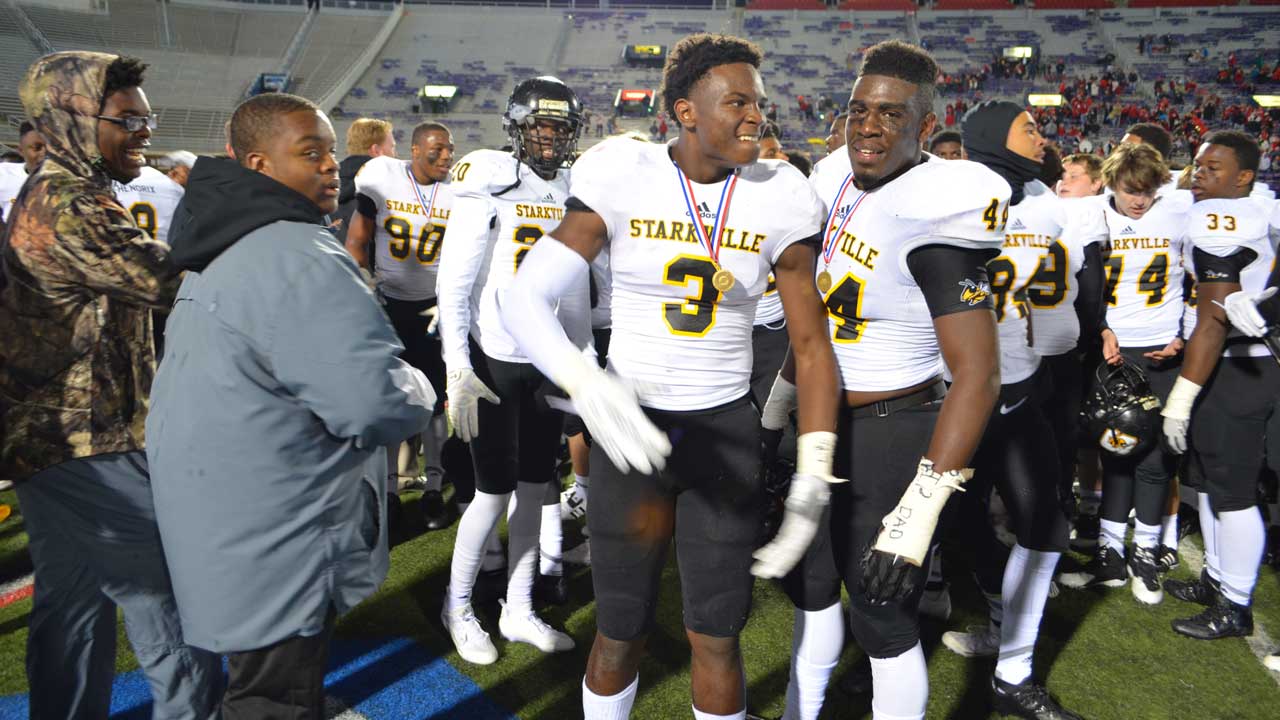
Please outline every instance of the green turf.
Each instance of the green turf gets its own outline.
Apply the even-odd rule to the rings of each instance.
[[[1051,690],[1069,707],[1091,720],[1188,718],[1198,720],[1275,719],[1280,705],[1280,685],[1255,659],[1242,639],[1202,642],[1177,637],[1169,629],[1169,620],[1198,611],[1171,598],[1153,608],[1138,605],[1125,588],[1101,592],[1066,591],[1049,604],[1036,657],[1037,674],[1047,677]],[[576,651],[548,657],[528,646],[508,644],[496,633],[497,605],[479,607],[478,614],[500,649],[501,660],[489,667],[471,667],[455,655],[438,619],[454,535],[453,529],[417,536],[393,549],[391,574],[381,591],[340,622],[339,634],[361,637],[408,636],[443,654],[501,704],[524,718],[580,718],[579,687],[595,625],[589,573],[582,571],[572,578],[570,607],[548,610],[543,616],[554,625],[564,627],[579,643]],[[985,621],[982,600],[959,566],[948,567],[956,610],[948,624],[926,623],[924,635],[931,685],[928,717],[966,720],[988,718],[985,686],[994,663],[961,659],[939,645],[941,632]],[[659,626],[641,671],[641,690],[632,717],[646,720],[689,717],[688,646],[681,626],[677,576],[673,561],[668,566],[658,612]],[[769,716],[780,715],[787,677],[792,617],[789,603],[772,583],[756,583],[754,612],[742,640],[748,675],[750,710]],[[29,600],[0,610],[0,695],[24,691],[23,656]],[[1280,575],[1267,568],[1259,579],[1255,615],[1280,642]],[[847,697],[833,681],[823,718],[870,718],[869,697]],[[21,566],[24,542],[17,515],[0,526],[0,568]],[[122,638],[117,666],[121,671],[137,667]],[[850,648],[837,674],[837,679],[852,662],[857,651]],[[406,504],[407,517],[416,518],[416,494]],[[567,547],[577,542],[578,530],[568,527]],[[10,493],[0,496],[0,502],[13,502]],[[1191,576],[1185,567],[1176,576]]]

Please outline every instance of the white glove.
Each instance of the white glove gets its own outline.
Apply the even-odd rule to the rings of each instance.
[[[757,561],[751,568],[752,574],[764,578],[778,578],[787,574],[803,557],[818,531],[823,513],[830,500],[830,483],[841,482],[831,475],[832,459],[836,442],[836,434],[829,432],[809,432],[797,437],[797,472],[793,475],[785,506],[783,521],[777,534],[771,542],[756,551],[753,555]]]
[[[1161,414],[1164,418],[1163,429],[1168,445],[1175,453],[1181,454],[1186,452],[1188,446],[1187,437],[1192,410],[1195,400],[1203,387],[1179,375],[1165,402]]]
[[[461,440],[469,442],[478,435],[478,403],[482,399],[495,404],[500,404],[499,397],[479,379],[470,367],[448,372],[446,386],[448,419],[454,431]]]
[[[761,412],[761,426],[768,430],[781,431],[788,425],[791,412],[797,407],[797,390],[796,385],[785,379],[779,372],[774,382],[767,400]]]
[[[428,319],[428,325],[426,331],[428,335],[434,335],[437,331],[439,320],[439,313],[438,306],[432,306],[419,313],[420,316]]]
[[[623,473],[632,468],[641,473],[649,474],[664,467],[666,457],[671,453],[671,444],[665,433],[657,428],[641,409],[635,386],[601,369],[595,361],[593,351],[581,355],[575,354],[576,365],[571,372],[558,375],[560,385],[571,397],[574,412],[579,415],[590,432],[593,443],[599,444],[614,465]]]
[[[1251,337],[1262,337],[1268,329],[1268,325],[1257,309],[1257,304],[1275,295],[1277,288],[1271,287],[1259,293],[1251,293],[1242,290],[1232,293],[1227,296],[1223,305],[1230,322],[1244,334]]]

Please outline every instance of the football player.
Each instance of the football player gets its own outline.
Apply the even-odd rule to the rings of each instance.
[[[438,284],[449,421],[462,440],[470,442],[476,477],[476,493],[459,524],[442,618],[463,660],[480,664],[494,663],[498,653],[471,610],[471,597],[486,542],[514,492],[516,500],[509,514],[509,579],[498,629],[510,641],[526,642],[547,653],[573,649],[573,639],[543,622],[532,610],[532,591],[539,558],[539,529],[548,545],[560,537],[559,485],[552,483],[564,417],[545,400],[549,384],[508,331],[499,315],[516,272],[542,237],[561,221],[568,192],[567,160],[573,155],[582,125],[581,104],[572,89],[554,77],[538,77],[518,83],[511,95],[502,121],[512,141],[513,152],[477,150],[462,158],[453,168],[454,205],[442,255]],[[586,279],[560,309],[582,345],[589,342],[588,291]],[[543,548],[558,557],[559,548]]]
[[[170,169],[165,173],[169,178],[185,188],[188,181],[190,172],[194,165],[197,159],[196,155],[188,151],[176,151],[171,153],[167,156],[170,161]]]
[[[662,90],[664,106],[681,125],[679,137],[667,146],[612,139],[589,150],[575,165],[566,220],[530,253],[504,305],[504,319],[523,350],[568,393],[592,435],[593,499],[589,518],[598,629],[584,678],[583,707],[587,720],[627,718],[634,701],[646,635],[652,630],[667,547],[674,538],[680,571],[686,633],[692,649],[692,689],[694,718],[745,718],[745,687],[738,637],[749,615],[753,573],[777,577],[791,568],[809,545],[829,495],[838,381],[819,296],[814,286],[814,239],[822,223],[821,206],[802,174],[784,161],[758,160],[765,102],[757,47],[737,38],[702,34],[682,39],[668,55]],[[763,488],[758,451],[759,417],[749,397],[752,320],[773,271],[789,329],[800,395],[798,463],[779,536],[752,559],[762,518]],[[575,350],[551,312],[557,300],[585,281],[589,261],[608,246],[612,273],[612,335],[608,374]]]
[[[397,478],[389,481],[389,493],[397,493],[404,479],[423,486],[422,506],[426,529],[439,530],[451,524],[453,511],[445,505],[441,492],[442,477],[446,472],[455,483],[455,501],[467,503],[473,493],[470,465],[465,447],[446,448],[447,425],[443,415],[445,374],[440,345],[432,322],[436,315],[436,279],[440,252],[452,205],[452,193],[446,181],[455,155],[450,129],[440,123],[428,122],[414,127],[410,162],[386,154],[369,159],[354,176],[356,208],[350,219],[345,245],[360,267],[367,271],[372,267],[377,289],[385,301],[385,309],[405,348],[402,358],[429,377],[438,399],[432,427],[389,453],[389,473]],[[419,477],[417,452],[420,447],[424,449],[425,477]],[[368,254],[372,243],[373,257]]]
[[[977,104],[963,119],[963,138],[969,159],[984,165],[1003,177],[1013,189],[1007,218],[1000,216],[1004,237],[1002,254],[987,264],[999,329],[1001,388],[998,412],[992,414],[974,460],[976,478],[964,496],[958,516],[975,548],[976,575],[991,607],[991,623],[986,630],[944,633],[943,643],[963,656],[999,655],[992,683],[994,706],[1000,714],[1040,720],[1076,720],[1080,717],[1062,708],[1032,676],[1032,655],[1056,565],[1067,545],[1069,533],[1068,486],[1061,481],[1062,460],[1056,444],[1061,430],[1050,423],[1051,386],[1057,379],[1042,361],[1039,334],[1032,335],[1028,314],[1032,293],[1049,307],[1065,302],[1069,262],[1061,238],[1069,222],[1065,205],[1040,179],[1047,144],[1031,115],[1014,103],[994,101]],[[994,485],[1008,511],[1017,540],[1008,555],[991,530],[987,504]],[[1078,361],[1071,356],[1066,363],[1079,375]],[[1079,377],[1070,391],[1079,399]],[[1101,282],[1094,285],[1100,301]]]
[[[1163,407],[1164,433],[1170,446],[1179,453],[1194,445],[1209,501],[1201,506],[1201,528],[1206,541],[1206,568],[1199,581],[1167,584],[1174,597],[1209,605],[1204,613],[1172,622],[1174,631],[1192,638],[1207,639],[1250,635],[1253,629],[1250,602],[1266,540],[1265,526],[1257,504],[1256,481],[1262,468],[1267,419],[1275,414],[1280,393],[1280,371],[1264,344],[1249,337],[1228,337],[1229,326],[1221,303],[1234,291],[1262,292],[1276,256],[1268,235],[1273,202],[1249,197],[1259,165],[1257,140],[1237,131],[1219,131],[1208,136],[1196,156],[1191,192],[1195,199],[1188,222],[1198,287],[1197,324],[1187,348],[1184,363]]]
[[[774,123],[767,121],[761,133],[760,145],[761,151],[759,160],[787,160],[787,153],[783,150],[780,137],[782,130]]]
[[[940,158],[948,160],[966,159],[962,136],[959,132],[952,130],[946,130],[937,133],[929,142],[929,152]]]
[[[120,204],[130,212],[138,226],[159,241],[168,244],[168,235],[174,213],[184,194],[184,187],[156,168],[147,165],[141,168],[139,176],[126,184],[113,180],[115,194]]]
[[[28,175],[34,172],[43,160],[46,151],[44,139],[30,121],[23,121],[19,127],[19,143],[18,148],[23,160],[23,164],[11,163],[0,163],[0,222],[5,221],[16,198]]]
[[[999,392],[999,353],[986,262],[998,254],[1011,188],[999,175],[971,161],[945,161],[922,152],[937,120],[932,110],[938,67],[927,51],[892,40],[868,49],[847,105],[846,151],[819,162],[810,180],[826,206],[822,253],[815,278],[829,312],[828,337],[834,348],[844,386],[837,454],[837,474],[852,481],[833,492],[828,529],[783,585],[797,610],[786,718],[817,718],[843,636],[839,582],[850,591],[852,635],[870,659],[875,718],[924,718],[928,695],[927,669],[919,637],[917,607],[926,582],[924,564],[939,515],[948,496],[971,476],[968,465]],[[786,364],[771,394],[766,413],[786,413],[791,363]],[[949,393],[943,381],[944,362],[955,378]]]
[[[1143,368],[1156,395],[1164,397],[1172,386],[1182,357],[1183,263],[1187,213],[1191,198],[1186,191],[1164,191],[1170,173],[1160,153],[1147,144],[1119,144],[1103,165],[1104,180],[1113,193],[1103,206],[1109,234],[1104,264],[1106,275],[1106,326],[1102,333],[1104,361],[1112,365],[1128,362]],[[1161,603],[1160,554],[1174,550],[1161,548],[1162,523],[1177,457],[1159,443],[1135,452],[1139,439],[1113,433],[1104,436],[1113,451],[1103,454],[1103,490],[1099,549],[1084,571],[1064,574],[1062,582],[1071,588],[1097,584],[1118,588],[1131,576],[1135,599],[1146,604]],[[1133,548],[1126,571],[1125,539],[1130,508],[1136,512]]]

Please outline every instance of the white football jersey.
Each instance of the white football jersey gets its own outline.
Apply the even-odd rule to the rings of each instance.
[[[1186,191],[1163,195],[1143,217],[1135,220],[1120,214],[1109,201],[1104,209],[1109,235],[1105,256],[1107,322],[1122,347],[1164,346],[1179,336],[1184,308],[1183,297],[1183,257],[1191,195]]]
[[[765,292],[772,268],[787,246],[815,235],[822,224],[822,207],[800,172],[783,161],[762,161],[741,169],[723,184],[692,184],[697,221],[712,235],[723,190],[732,185],[719,251],[719,266],[733,274],[734,284],[723,292],[712,284],[716,269],[697,237],[680,176],[670,157],[668,146],[620,138],[594,146],[575,163],[571,180],[571,194],[601,216],[607,226],[612,276],[612,334],[608,365],[623,376],[643,381],[640,398],[645,407],[681,411],[711,408],[743,397],[749,390],[752,357],[751,332],[759,300]]]
[[[1010,207],[1000,255],[987,265],[998,325],[1001,356],[1001,378],[1003,384],[1013,384],[1032,376],[1040,365],[1039,338],[1033,335],[1033,327],[1030,321],[1032,282],[1036,280],[1035,291],[1042,305],[1059,304],[1065,300],[1067,258],[1056,253],[1065,247],[1059,242],[1066,220],[1060,201],[1047,186],[1036,179],[1025,184],[1023,201]]]
[[[1033,346],[1041,356],[1053,356],[1073,351],[1079,344],[1080,326],[1074,305],[1080,293],[1078,277],[1084,262],[1085,248],[1093,243],[1106,244],[1108,233],[1103,210],[1105,200],[1100,196],[1059,200],[1052,210],[1057,223],[1062,226],[1061,234],[1045,251],[1039,262],[1039,266],[1027,287],[1027,301],[1031,311]]]
[[[405,301],[419,301],[435,298],[438,261],[452,203],[452,191],[447,183],[419,184],[413,177],[409,162],[388,156],[379,156],[371,159],[362,166],[355,178],[356,193],[368,197],[377,208],[374,237],[374,268],[379,290],[387,297]]]
[[[173,215],[185,191],[181,185],[153,167],[144,166],[139,177],[126,185],[113,181],[113,187],[118,201],[133,217],[138,226],[155,239],[166,244]]]
[[[568,172],[560,171],[550,180],[543,179],[509,153],[490,150],[476,150],[461,159],[452,170],[453,203],[450,223],[446,231],[437,284],[440,299],[444,352],[447,367],[470,367],[466,337],[470,334],[489,357],[508,362],[529,362],[506,330],[500,316],[501,301],[525,255],[542,236],[556,227],[564,217],[564,204],[568,196]]]
[[[1011,193],[1007,182],[986,167],[970,161],[930,159],[865,195],[852,186],[837,200],[851,167],[848,154],[841,151],[818,162],[809,180],[829,212],[838,204],[823,234],[824,243],[829,239],[836,244],[829,266],[820,256],[817,272],[828,271],[833,284],[825,294],[831,337],[845,390],[880,391],[908,388],[943,373],[944,366],[933,322],[924,294],[907,266],[907,256],[920,246],[942,244],[997,251],[1001,246],[1001,226]],[[986,300],[992,288],[960,285],[954,289],[958,298],[975,306]]]
[[[28,176],[23,163],[16,163],[0,162],[0,220],[7,220],[13,204]]]
[[[1251,250],[1256,257],[1240,271],[1240,285],[1243,290],[1256,293],[1265,289],[1276,257],[1275,249],[1269,239],[1269,224],[1273,201],[1255,197],[1236,199],[1215,199],[1194,203],[1189,215],[1189,240],[1196,250],[1219,257],[1227,257],[1242,250]],[[1248,356],[1263,357],[1271,355],[1263,343],[1232,344],[1223,351],[1225,356]],[[1200,275],[1208,279],[1201,270]]]
[[[591,281],[594,288],[591,311],[591,328],[596,329],[606,329],[611,327],[611,274],[608,249],[604,248],[590,264]]]
[[[780,296],[777,291],[776,280],[770,272],[765,294],[760,298],[753,325],[773,325],[783,320],[785,316]]]

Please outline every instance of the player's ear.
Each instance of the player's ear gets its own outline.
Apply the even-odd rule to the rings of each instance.
[[[686,98],[680,98],[673,104],[672,113],[682,127],[691,129],[696,127],[696,111],[692,103]]]
[[[936,114],[931,111],[926,114],[921,121],[919,139],[923,149],[926,145],[928,140],[932,135],[936,126],[937,120]]]
[[[271,164],[265,153],[254,151],[250,151],[243,160],[242,165],[253,172],[258,172],[271,175]]]
[[[1236,183],[1238,188],[1243,188],[1248,187],[1250,183],[1254,182],[1256,175],[1255,171],[1251,170],[1241,170],[1238,174]]]

